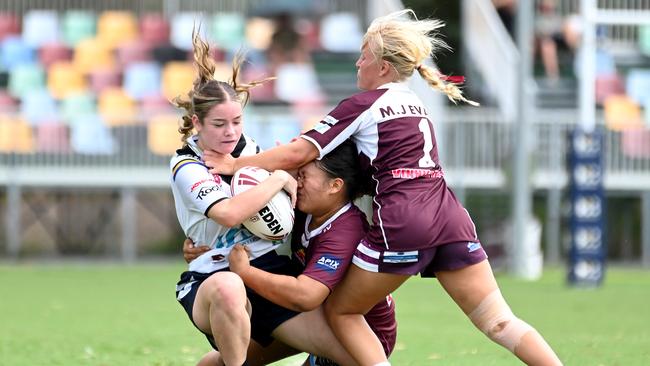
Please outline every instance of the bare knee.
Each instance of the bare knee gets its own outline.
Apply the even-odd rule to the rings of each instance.
[[[246,292],[245,287],[240,277],[233,273],[229,272],[223,272],[218,275],[214,275],[207,279],[202,285],[203,294],[208,300],[212,306],[216,306],[225,311],[234,310],[240,310],[246,303]]]

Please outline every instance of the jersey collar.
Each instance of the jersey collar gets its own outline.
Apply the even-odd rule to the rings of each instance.
[[[308,229],[309,224],[312,218],[311,214],[307,215],[305,222],[304,233],[307,240],[308,240],[318,235],[326,228],[335,220],[350,209],[352,204],[350,202],[342,207],[324,223],[320,226],[314,230],[310,231]]]

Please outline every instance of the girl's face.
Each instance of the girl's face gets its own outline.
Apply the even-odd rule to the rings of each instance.
[[[367,44],[364,44],[362,48],[360,56],[355,65],[358,69],[357,74],[357,87],[362,90],[372,90],[385,83],[379,80],[381,70],[382,60],[377,60],[371,52]]]
[[[329,211],[331,205],[336,204],[336,200],[333,200],[331,196],[330,183],[332,179],[328,177],[326,173],[318,167],[314,162],[311,162],[299,169],[297,183],[297,208],[301,211],[310,214],[317,214],[321,212]]]
[[[237,101],[230,100],[214,106],[213,106],[206,115],[202,123],[198,119],[196,115],[193,116],[193,123],[199,137],[199,145],[203,150],[210,149],[222,154],[229,154],[233,151],[241,136],[243,127],[242,122],[242,105]]]

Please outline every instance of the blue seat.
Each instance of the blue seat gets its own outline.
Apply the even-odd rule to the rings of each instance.
[[[32,63],[36,61],[36,55],[33,49],[24,42],[23,39],[17,36],[10,36],[5,39],[0,46],[0,66],[10,70],[16,66],[27,63]]]
[[[43,88],[43,89],[32,90],[23,95],[20,110],[22,115],[30,125],[36,125],[47,122],[58,120],[58,108],[56,102],[49,91]]]
[[[203,24],[207,24],[202,14],[197,12],[181,12],[173,15],[171,21],[170,43],[174,46],[185,51],[191,51],[193,46],[191,37],[192,31],[196,25]],[[206,34],[205,25],[201,30],[201,35],[203,39],[207,39]]]
[[[626,80],[626,93],[635,101],[640,104],[644,103],[646,100],[650,98],[650,69],[633,69],[628,72]]]
[[[72,123],[71,140],[71,145],[74,152],[87,155],[111,155],[117,152],[117,146],[109,128],[104,123],[103,119],[97,114],[91,115],[80,115],[75,117]]]
[[[150,62],[144,63],[135,63],[127,66],[124,72],[124,88],[127,94],[132,98],[136,100],[140,100],[145,97],[153,95],[159,94],[161,89],[161,69],[156,63]]]
[[[49,10],[30,10],[23,16],[23,28],[22,35],[25,42],[30,46],[35,48],[39,48],[46,44],[57,42],[59,38],[59,25],[57,12]]]

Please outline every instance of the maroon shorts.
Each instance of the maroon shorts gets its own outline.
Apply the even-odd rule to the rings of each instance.
[[[444,244],[431,248],[409,251],[403,251],[397,252],[378,247],[362,240],[358,245],[353,258],[353,263],[360,268],[373,272],[413,275],[419,274],[423,277],[435,277],[435,272],[442,271],[457,270],[481,262],[487,258],[487,254],[479,242],[460,242]]]

